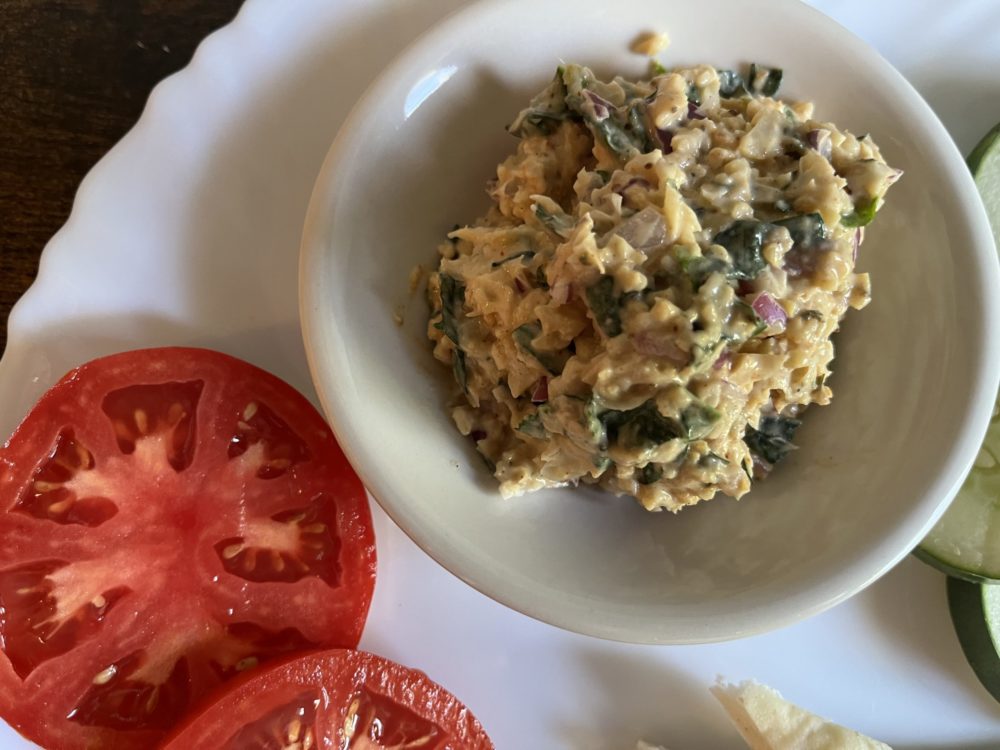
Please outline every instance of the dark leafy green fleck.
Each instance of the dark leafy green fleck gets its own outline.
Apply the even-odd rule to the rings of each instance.
[[[591,435],[594,443],[599,451],[603,451],[607,450],[608,445],[606,429],[604,424],[601,420],[599,415],[601,410],[596,400],[592,396],[584,406],[581,422]]]
[[[792,441],[795,432],[802,422],[796,419],[778,416],[766,416],[761,419],[757,429],[748,426],[744,439],[751,452],[770,464],[774,464],[796,448]]]
[[[794,244],[806,248],[816,247],[823,240],[828,239],[828,231],[820,213],[812,213],[798,215],[783,219],[774,222],[775,225],[785,227],[789,232]]]
[[[702,103],[700,90],[698,88],[695,84],[689,84],[687,91],[687,100],[697,106]]]
[[[468,379],[466,359],[464,351],[456,347],[453,352],[452,366],[455,379],[462,388],[464,392],[468,392]]]
[[[626,411],[608,410],[601,413],[598,417],[604,426],[608,444],[616,444],[628,448],[647,447],[651,445],[659,445],[672,439],[685,437],[683,429],[675,420],[666,417],[661,414],[652,399],[637,407]]]
[[[532,206],[533,212],[542,224],[551,231],[564,239],[568,238],[572,231],[575,224],[575,220],[564,212],[560,211],[549,211],[537,203]]]
[[[731,70],[719,70],[718,75],[720,82],[720,96],[724,98],[734,98],[746,93],[744,80],[738,72]]]
[[[534,257],[536,251],[528,250],[516,253],[494,262],[490,265],[495,268],[514,260],[521,259],[528,261]]]
[[[804,319],[809,320],[816,320],[820,321],[823,320],[823,315],[816,310],[811,309],[807,309],[800,312],[798,316]]]
[[[557,375],[561,372],[565,364],[567,357],[565,352],[555,353],[536,350],[532,343],[541,333],[541,326],[536,323],[529,323],[521,326],[514,330],[513,335],[515,342],[526,352],[533,357],[547,370],[552,374]]]
[[[567,108],[566,103],[567,88],[563,78],[563,68],[559,67],[550,85],[532,99],[527,108],[521,111],[513,123],[508,127],[508,131],[519,138],[534,133],[548,134],[554,131],[563,120],[569,119],[572,114]]]
[[[766,238],[771,231],[772,225],[751,220],[739,220],[715,236],[714,242],[726,248],[733,262],[729,275],[733,279],[752,280],[767,266],[761,252]]]
[[[649,463],[637,470],[635,478],[638,483],[644,485],[648,485],[660,480],[662,478],[663,470],[661,466],[655,463]]]
[[[681,270],[690,278],[693,290],[697,291],[712,273],[718,272],[729,275],[730,265],[724,260],[715,256],[708,255],[695,257],[683,258],[680,261]]]
[[[547,434],[542,422],[540,414],[534,413],[524,418],[516,428],[518,431],[535,438],[544,438]]]
[[[603,332],[609,337],[614,337],[622,334],[622,326],[620,316],[620,301],[614,292],[614,279],[609,276],[602,276],[600,280],[586,290],[586,299],[597,323]]]
[[[858,201],[853,212],[841,217],[841,222],[844,227],[863,227],[868,225],[874,218],[876,214],[878,206],[878,198],[865,198]]]
[[[538,288],[545,290],[549,289],[549,287],[545,273],[545,270],[543,266],[539,266],[536,270],[535,277],[535,283]]]
[[[698,464],[701,468],[714,469],[720,468],[723,466],[729,465],[729,461],[723,457],[713,452],[710,452],[700,457]]]
[[[757,313],[751,305],[740,299],[734,300],[734,309],[741,311],[749,320],[755,324],[755,328],[749,337],[753,338],[766,330],[768,325]]]
[[[783,76],[783,71],[779,68],[771,68],[753,63],[750,66],[747,82],[750,93],[771,97],[776,94],[780,86]]]
[[[681,422],[684,428],[688,440],[694,440],[706,436],[720,416],[719,412],[713,408],[699,401],[695,401],[684,408],[681,414]]]
[[[439,274],[440,282],[440,290],[442,306],[442,320],[434,326],[443,332],[451,339],[454,344],[459,345],[458,321],[463,313],[465,285],[450,275],[444,274]]]

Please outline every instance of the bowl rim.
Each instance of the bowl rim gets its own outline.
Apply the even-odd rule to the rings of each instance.
[[[775,8],[793,8],[812,17],[812,28],[825,26],[850,53],[861,55],[895,83],[895,96],[920,112],[923,126],[931,133],[942,162],[962,193],[963,221],[974,241],[974,257],[985,274],[978,279],[987,335],[982,343],[963,430],[942,468],[924,494],[925,502],[915,503],[907,514],[902,514],[893,534],[850,563],[821,596],[810,588],[756,610],[752,618],[728,619],[722,624],[682,633],[630,626],[626,623],[583,621],[524,592],[513,591],[488,570],[469,571],[463,558],[446,544],[442,534],[420,526],[408,512],[405,497],[384,481],[368,456],[349,437],[354,431],[349,412],[333,395],[342,381],[336,367],[320,356],[314,343],[324,332],[321,273],[335,197],[342,184],[338,164],[361,141],[364,124],[397,80],[404,79],[416,60],[430,59],[483,15],[531,6],[534,0],[481,0],[451,13],[398,54],[359,98],[331,145],[316,180],[303,227],[299,267],[299,315],[309,370],[324,412],[347,457],[385,513],[419,547],[445,569],[491,599],[535,619],[569,631],[620,642],[654,644],[688,644],[718,642],[760,634],[799,622],[826,610],[862,591],[904,559],[940,518],[963,483],[986,432],[1000,380],[1000,299],[989,293],[990,287],[1000,286],[1000,269],[989,223],[972,178],[955,143],[933,110],[902,74],[865,41],[833,19],[800,0],[767,0]],[[900,534],[908,519],[912,532]],[[629,0],[634,3],[649,3],[653,0]]]

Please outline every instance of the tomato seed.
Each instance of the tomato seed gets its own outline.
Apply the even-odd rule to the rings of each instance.
[[[115,665],[111,665],[96,675],[91,682],[96,685],[105,685],[113,679],[117,672],[117,668]]]
[[[297,742],[301,736],[302,724],[298,719],[294,719],[289,724],[287,728],[287,739],[291,742]]]
[[[73,503],[72,497],[64,500],[51,504],[48,508],[49,515],[59,515],[66,511]]]
[[[228,560],[233,558],[237,556],[244,548],[242,543],[238,543],[227,546],[223,551],[223,557]]]
[[[144,410],[138,408],[135,409],[133,414],[137,429],[140,434],[143,435],[147,434],[149,425],[147,415]]]
[[[258,411],[258,407],[256,402],[249,402],[243,412],[243,420],[249,422]]]

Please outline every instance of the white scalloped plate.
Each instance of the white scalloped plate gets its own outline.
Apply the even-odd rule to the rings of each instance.
[[[211,346],[264,366],[312,396],[297,318],[296,279],[300,229],[313,182],[331,140],[352,104],[388,58],[444,14],[463,5],[459,0],[248,0],[236,21],[204,42],[189,67],[157,87],[139,124],[92,172],[82,184],[72,216],[43,254],[39,277],[10,318],[8,347],[0,364],[0,432],[7,435],[37,396],[69,367],[92,357],[128,348],[171,343]],[[474,591],[433,563],[375,507],[381,574],[362,646],[426,671],[470,704],[502,750],[614,750],[631,747],[640,735],[678,749],[710,750],[742,746],[705,689],[720,674],[735,679],[754,677],[780,688],[789,698],[901,748],[1000,747],[1000,709],[981,688],[963,658],[949,621],[942,577],[911,559],[846,604],[798,625],[743,641],[695,647],[642,647],[610,643],[566,633],[508,610]],[[871,43],[912,81],[939,113],[963,152],[1000,117],[1000,4],[971,0],[950,3],[946,14],[934,0],[911,2],[904,16],[895,3],[863,0],[818,0],[814,3]],[[30,748],[7,727],[0,727],[0,748]]]

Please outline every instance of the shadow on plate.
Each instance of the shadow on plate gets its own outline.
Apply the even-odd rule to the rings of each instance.
[[[912,662],[925,664],[932,671],[949,682],[989,715],[998,716],[1000,707],[986,692],[967,663],[956,636],[950,617],[945,588],[945,576],[910,556],[876,584],[871,596],[858,597],[865,604],[876,633],[888,642],[886,647],[905,650]]]
[[[648,652],[632,647],[610,649],[581,642],[575,660],[579,664],[580,676],[572,691],[577,698],[570,715],[555,718],[561,725],[558,735],[564,740],[562,746],[583,750],[632,749],[639,738],[658,746],[690,750],[725,750],[745,747],[735,729],[731,728],[722,709],[708,691],[708,685],[701,684],[675,668],[651,659]],[[658,716],[655,723],[648,722],[651,716]]]

